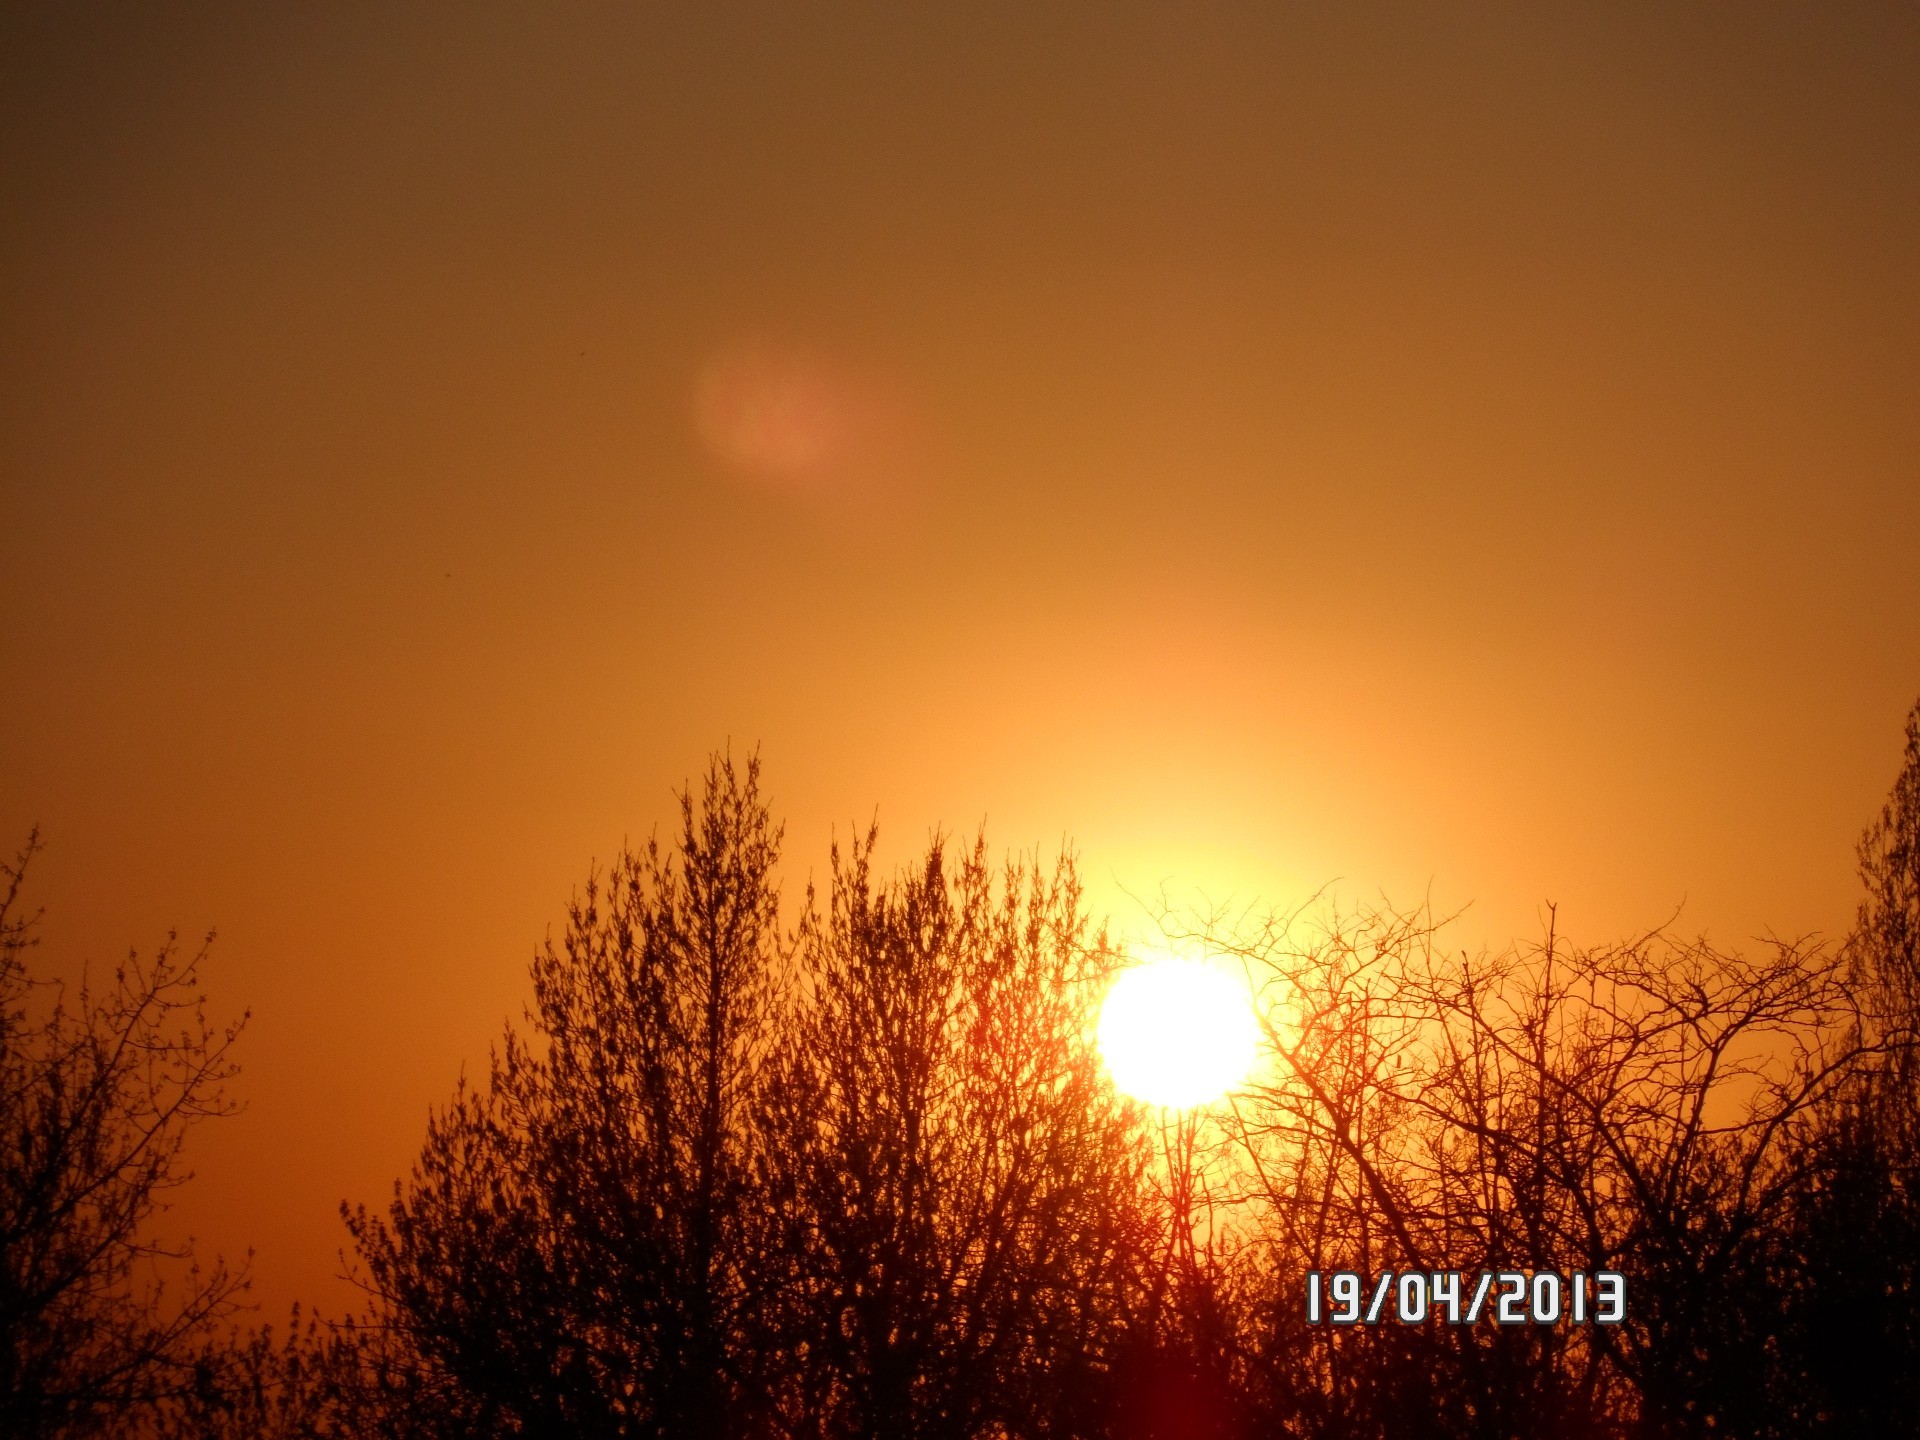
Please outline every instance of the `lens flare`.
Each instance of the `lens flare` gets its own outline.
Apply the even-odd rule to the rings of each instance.
[[[1245,985],[1220,969],[1199,961],[1169,958],[1142,963],[1122,973],[1112,986],[1102,1007],[1097,1034],[1100,1053],[1118,1090],[1146,1103],[1171,1108],[1190,1108],[1218,1098],[1246,1079],[1256,1062],[1261,1030]]]
[[[761,338],[720,350],[700,372],[695,389],[693,418],[701,440],[716,459],[757,488],[811,500],[854,500],[900,489],[914,462],[913,423],[900,387],[882,370],[818,347]]]

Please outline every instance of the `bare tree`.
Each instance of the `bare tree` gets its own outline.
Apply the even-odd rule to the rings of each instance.
[[[455,1434],[716,1437],[749,1433],[878,1437],[1103,1434],[1111,1417],[1110,1372],[1148,1254],[1138,1117],[1107,1086],[1089,1041],[1098,986],[1120,957],[1087,925],[1073,868],[990,867],[983,841],[953,863],[938,840],[918,870],[886,883],[870,875],[873,836],[835,864],[827,910],[802,919],[795,961],[780,937],[773,870],[779,835],[759,797],[756,770],[716,759],[700,799],[683,795],[679,846],[625,855],[571,907],[564,939],[536,955],[527,1033],[510,1032],[484,1087],[463,1086],[431,1122],[422,1155],[385,1214],[348,1213],[374,1301],[372,1352],[413,1356],[361,1388],[422,1397]]]
[[[129,956],[102,991],[83,984],[75,994],[32,976],[26,963],[37,915],[20,911],[21,884],[38,842],[32,837],[11,863],[0,863],[0,1227],[0,1433],[18,1437],[85,1435],[137,1420],[162,1402],[213,1383],[216,1360],[207,1343],[234,1306],[244,1278],[218,1263],[199,1269],[189,1248],[164,1246],[150,1229],[168,1190],[188,1180],[181,1155],[189,1130],[203,1119],[231,1112],[224,1087],[236,1071],[228,1056],[243,1022],[216,1028],[206,1018],[197,975],[206,947],[184,958],[171,939],[152,957]]]
[[[1882,1024],[1899,1043],[1903,1055],[1910,1054],[1920,1028],[1920,705],[1918,701],[1907,716],[1903,764],[1880,813],[1867,827],[1858,845],[1859,874],[1865,891],[1850,946],[1862,980],[1869,986]]]
[[[802,936],[804,997],[765,1094],[763,1161],[768,1212],[780,1218],[764,1248],[782,1269],[775,1328],[791,1358],[782,1417],[793,1435],[901,1440],[1103,1433],[1117,1357],[1151,1238],[1141,1201],[1145,1153],[1135,1111],[1115,1100],[1090,1045],[1089,1017],[1120,954],[1088,928],[1070,860],[1047,872],[1015,862],[996,874],[981,840],[955,858],[937,837],[916,867],[885,883],[871,873],[874,833],[846,852],[835,850],[827,911],[810,917]]]
[[[1920,1087],[1915,1045],[1920,1038],[1920,708],[1918,703],[1907,716],[1903,762],[1883,809],[1865,829],[1857,850],[1864,896],[1847,947],[1853,979],[1867,1004],[1866,1031],[1880,1044],[1798,1136],[1799,1165],[1785,1220],[1774,1237],[1772,1263],[1783,1297],[1770,1345],[1783,1375],[1767,1396],[1784,1434],[1809,1433],[1823,1426],[1835,1433],[1888,1434],[1908,1427],[1920,1406]]]
[[[1228,1101],[1161,1124],[1114,1096],[1088,1043],[1099,996],[1122,956],[1086,918],[1071,863],[990,865],[983,842],[962,850],[937,838],[909,869],[877,875],[873,831],[833,855],[829,885],[783,942],[772,870],[778,836],[747,774],[717,763],[699,803],[684,796],[679,850],[626,856],[572,908],[564,941],[535,957],[532,1023],[432,1121],[419,1164],[384,1218],[351,1217],[377,1300],[372,1327],[327,1352],[334,1435],[776,1436],[826,1440],[1111,1440],[1442,1437],[1786,1437],[1900,1432],[1919,1404],[1920,1183],[1910,1099],[1919,711],[1901,781],[1861,847],[1868,900],[1848,945],[1766,941],[1736,952],[1655,932],[1621,944],[1569,945],[1549,922],[1541,940],[1471,956],[1446,949],[1430,914],[1317,907],[1263,919],[1162,917],[1168,934],[1244,963],[1268,1024],[1268,1064]],[[1307,1271],[1623,1272],[1628,1309],[1621,1325],[1311,1325],[1303,1310]]]
[[[679,846],[626,853],[571,906],[563,942],[535,955],[528,1037],[510,1031],[483,1091],[464,1086],[431,1123],[421,1158],[382,1219],[362,1209],[347,1214],[376,1299],[376,1317],[420,1357],[426,1384],[444,1383],[445,1403],[469,1434],[727,1436],[749,1423],[745,1313],[753,1281],[745,1246],[750,1215],[746,1115],[756,1093],[758,1058],[770,1034],[780,950],[773,869],[780,837],[759,797],[757,759],[740,768],[717,756],[698,799],[683,793]]]
[[[1276,1304],[1265,1346],[1269,1408],[1324,1432],[1386,1435],[1414,1411],[1434,1434],[1589,1433],[1634,1422],[1667,1434],[1753,1426],[1770,1390],[1767,1352],[1755,1335],[1780,1301],[1769,1272],[1773,1247],[1805,1174],[1804,1133],[1869,1057],[1843,956],[1816,946],[1776,944],[1751,957],[1651,936],[1634,943],[1577,950],[1557,940],[1476,958],[1441,951],[1425,919],[1376,912],[1313,926],[1292,915],[1251,929],[1199,926],[1209,944],[1245,959],[1256,980],[1286,1001],[1269,1009],[1273,1068],[1234,1106],[1230,1128],[1274,1285],[1297,1292],[1308,1269],[1624,1271],[1635,1296],[1623,1327],[1305,1329]]]

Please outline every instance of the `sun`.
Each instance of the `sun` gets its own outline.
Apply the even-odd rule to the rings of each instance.
[[[1196,960],[1163,957],[1128,968],[1114,982],[1102,1006],[1097,1034],[1100,1053],[1117,1088],[1136,1099],[1167,1108],[1189,1108],[1217,1099],[1247,1078],[1258,1055],[1260,1026],[1245,986],[1219,968]]]

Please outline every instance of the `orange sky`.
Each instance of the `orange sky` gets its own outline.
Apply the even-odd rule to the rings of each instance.
[[[717,744],[760,745],[795,875],[822,868],[830,827],[877,812],[902,847],[942,822],[1025,847],[1073,835],[1103,905],[1160,883],[1289,900],[1315,887],[1471,905],[1461,943],[1532,932],[1548,899],[1572,934],[1597,940],[1667,919],[1722,939],[1843,927],[1853,905],[1852,841],[1891,781],[1920,655],[1920,13],[1910,7],[1630,6],[743,6],[6,7],[0,25],[0,829],[44,829],[45,957],[64,966],[216,925],[215,1001],[252,1010],[241,1117],[203,1135],[175,1219],[230,1255],[256,1246],[257,1297],[340,1305],[338,1200],[382,1200],[438,1102],[522,1004],[524,961],[590,863],[670,815],[670,791]]]

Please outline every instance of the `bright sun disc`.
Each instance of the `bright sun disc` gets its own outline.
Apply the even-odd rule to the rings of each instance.
[[[1246,989],[1232,977],[1204,963],[1170,958],[1145,963],[1124,971],[1114,983],[1103,1004],[1098,1027],[1098,1047],[1117,1088],[1136,1099],[1164,1107],[1185,1108],[1213,1101],[1247,1078],[1257,1056],[1261,1030]]]

